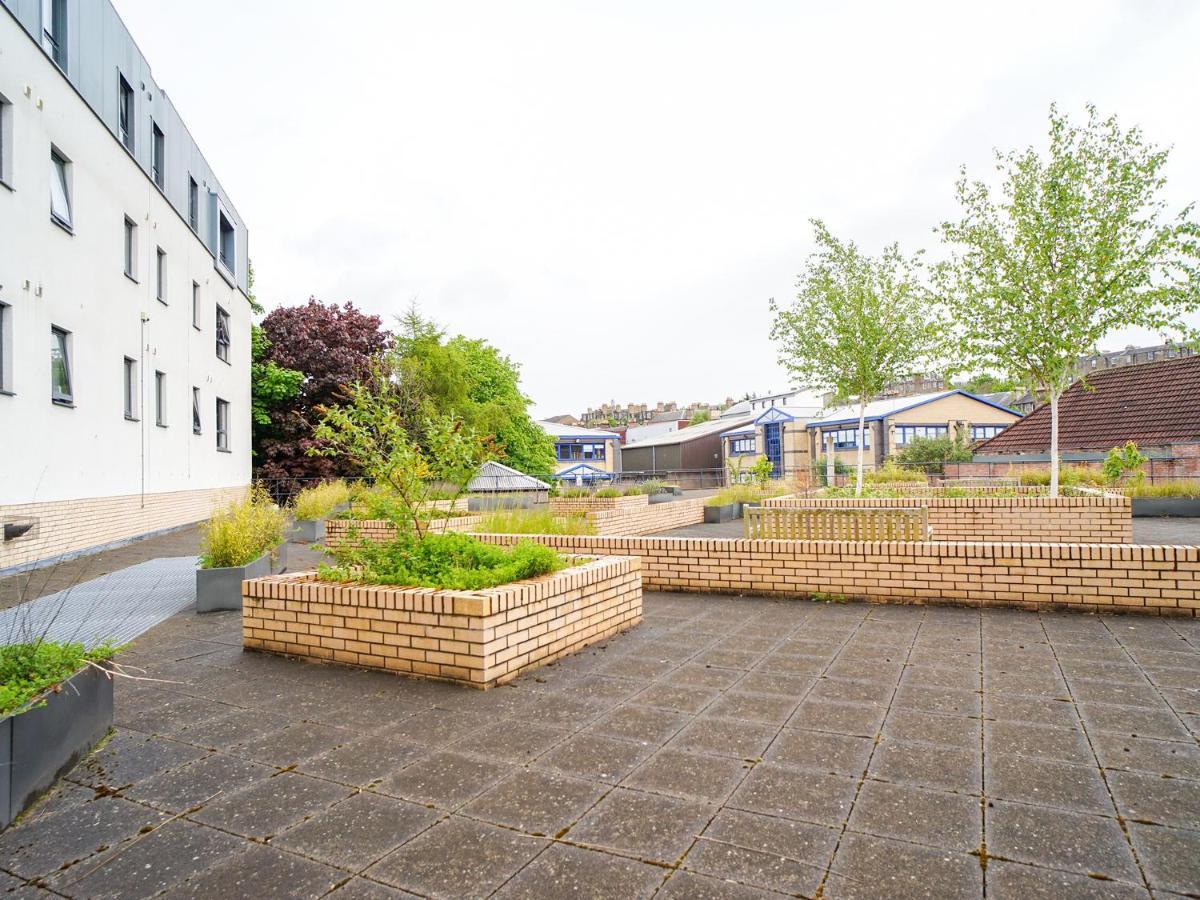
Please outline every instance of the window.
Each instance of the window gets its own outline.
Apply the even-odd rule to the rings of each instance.
[[[66,40],[66,0],[42,0],[42,41],[43,47],[59,67],[65,70],[67,65]]]
[[[165,428],[167,424],[166,417],[166,375],[160,371],[155,371],[155,412],[156,426]]]
[[[124,274],[133,280],[137,281],[136,267],[137,263],[137,226],[129,217],[125,217],[124,222]]]
[[[52,219],[70,231],[72,224],[70,197],[69,162],[56,151],[52,149],[51,154],[52,169],[51,174],[51,213]]]
[[[200,408],[201,400],[200,388],[193,387],[192,397],[193,401],[192,411],[193,423],[193,433],[198,435],[202,433]]]
[[[130,152],[134,152],[135,100],[133,89],[123,76],[119,75],[118,135],[122,143]]]
[[[71,380],[70,343],[70,333],[56,326],[51,326],[51,350],[50,354],[52,402],[63,405],[73,405],[73,396]]]
[[[932,439],[948,437],[949,431],[949,425],[897,425],[895,431],[895,446],[905,446],[915,438]]]
[[[12,377],[11,368],[12,344],[11,308],[8,304],[0,303],[0,393],[12,393]]]
[[[229,403],[217,397],[216,402],[216,445],[218,450],[225,451],[229,451],[228,425],[229,415]]]
[[[732,455],[744,455],[755,454],[757,451],[757,441],[755,437],[743,437],[741,438],[733,438],[730,443]]]
[[[200,288],[199,283],[192,281],[192,324],[195,329],[201,330],[201,311]]]
[[[156,296],[159,301],[166,304],[166,253],[160,247],[156,249]]]
[[[228,362],[229,358],[230,339],[229,334],[229,316],[227,312],[217,305],[215,318],[216,344],[216,354],[219,359]]]
[[[980,441],[989,439],[1001,433],[1006,427],[1005,425],[971,425],[971,441]]]
[[[845,428],[825,432],[822,436],[823,442],[828,441],[828,436],[832,435],[835,450],[857,449],[857,428]],[[863,449],[870,449],[870,426],[864,426],[863,433]]]
[[[189,175],[188,214],[188,218],[189,224],[193,231],[198,231],[199,225],[199,196],[198,185],[194,178]]]
[[[162,190],[165,186],[165,136],[157,124],[152,124],[152,177],[155,184]]]
[[[234,227],[222,210],[219,214],[219,260],[230,273],[236,272],[236,236]]]
[[[569,442],[556,444],[557,458],[561,461],[586,460],[604,460],[606,456],[606,447],[604,442],[592,443],[584,443]]]
[[[131,421],[137,421],[138,411],[138,394],[137,361],[129,357],[125,357],[123,362],[124,374],[124,417]]]
[[[0,94],[0,182],[7,184],[11,183],[12,175],[10,170],[12,157],[12,106],[2,94]]]

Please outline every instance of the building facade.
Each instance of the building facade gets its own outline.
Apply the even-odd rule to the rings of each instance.
[[[555,439],[556,470],[552,475],[557,480],[585,485],[610,481],[621,471],[621,438],[617,433],[541,420],[538,424]]]
[[[731,479],[740,480],[750,477],[749,472],[761,457],[771,460],[773,477],[781,478],[809,472],[811,465],[810,444],[807,429],[807,422],[820,411],[818,406],[779,406],[767,406],[749,422],[724,430],[721,436],[724,454]]]
[[[204,519],[215,505],[244,492],[250,480],[250,361],[247,232],[244,224],[108,0],[0,0],[0,444],[0,515],[7,539],[0,546],[0,570],[33,564]]]

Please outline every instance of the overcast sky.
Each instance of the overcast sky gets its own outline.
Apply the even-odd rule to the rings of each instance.
[[[1043,146],[1050,101],[1080,117],[1088,100],[1173,148],[1169,196],[1178,206],[1200,197],[1200,2],[967,3],[629,2],[373,2],[341,5],[313,0],[113,0],[248,226],[258,297],[268,308],[307,300],[351,301],[388,322],[413,299],[451,331],[486,338],[518,360],[538,414],[578,413],[601,402],[714,401],[788,386],[769,339],[768,297],[789,298],[810,245],[808,219],[817,216],[873,253],[885,242],[937,250],[932,226],[955,213],[953,183],[960,164],[984,176],[993,147]],[[1107,348],[1154,336],[1113,334]]]

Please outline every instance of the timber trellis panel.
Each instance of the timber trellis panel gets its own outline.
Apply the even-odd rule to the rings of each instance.
[[[904,541],[924,541],[932,539],[927,507],[852,509],[809,507],[748,507],[744,509],[745,538],[750,539],[795,540]]]

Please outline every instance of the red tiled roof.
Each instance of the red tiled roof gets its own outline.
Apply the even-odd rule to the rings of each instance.
[[[1059,400],[1059,450],[1105,451],[1131,440],[1143,448],[1200,442],[1200,355],[1177,359],[1120,367],[1088,375],[1088,390],[1078,381]],[[980,454],[998,453],[1043,452],[1048,450],[1050,438],[1050,408],[1046,403],[975,450]]]

